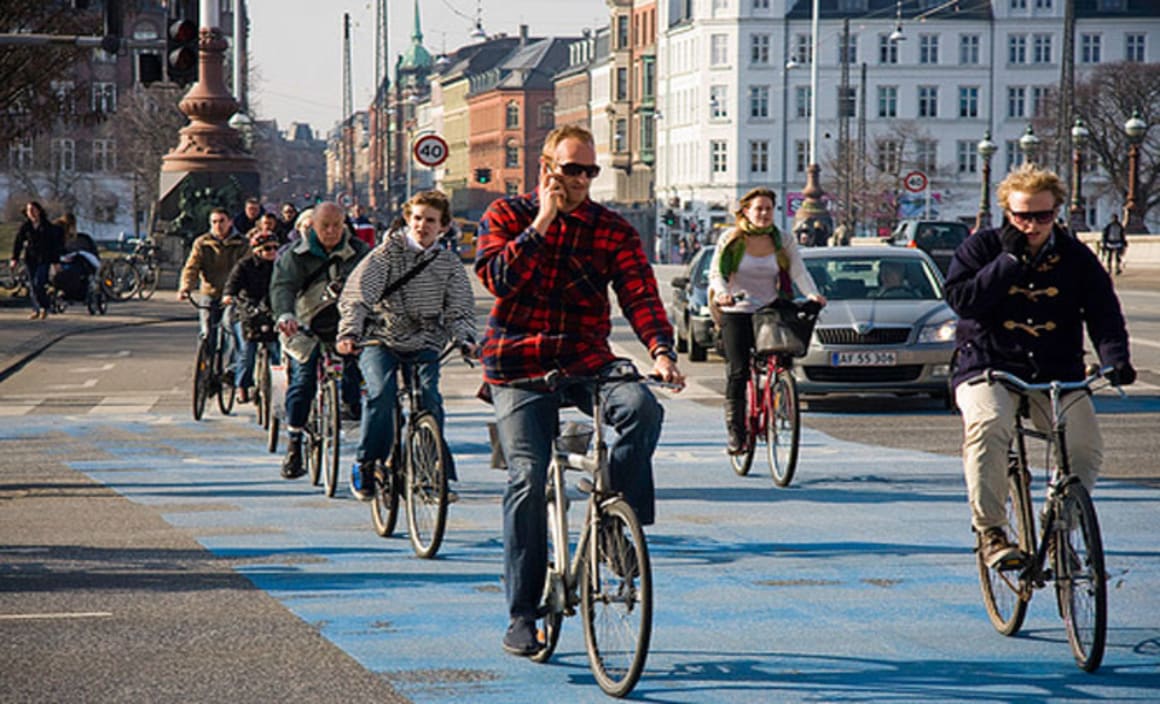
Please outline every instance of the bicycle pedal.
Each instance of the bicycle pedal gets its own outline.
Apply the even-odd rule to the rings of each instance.
[[[593,482],[588,478],[586,477],[581,479],[577,483],[577,488],[582,492],[586,494],[594,493],[595,489]]]

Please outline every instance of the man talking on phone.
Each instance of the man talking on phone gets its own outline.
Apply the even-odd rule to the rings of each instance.
[[[528,657],[542,648],[534,624],[546,570],[545,482],[561,404],[577,398],[582,411],[590,394],[583,384],[567,383],[567,377],[597,376],[616,364],[608,339],[611,329],[609,286],[615,291],[622,312],[654,361],[651,372],[668,382],[683,383],[673,345],[673,334],[638,234],[621,216],[589,199],[590,184],[600,173],[591,132],[570,124],[553,130],[546,138],[540,158],[539,185],[533,193],[496,200],[481,219],[475,272],[495,298],[482,346],[483,372],[494,404],[499,440],[509,469],[503,502],[504,574],[510,622],[502,644],[507,653]],[[605,421],[618,431],[610,448],[612,489],[622,493],[644,526],[654,523],[654,490],[651,461],[661,429],[663,409],[644,383],[627,382],[602,385]],[[511,384],[555,372],[565,380],[557,385]]]

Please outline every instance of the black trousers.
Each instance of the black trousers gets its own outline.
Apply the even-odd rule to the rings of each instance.
[[[754,337],[752,321],[753,316],[749,313],[722,313],[721,322],[721,335],[726,361],[726,423],[741,423],[744,418],[750,355],[754,345]]]

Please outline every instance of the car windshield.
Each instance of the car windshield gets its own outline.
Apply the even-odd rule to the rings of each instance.
[[[912,258],[869,256],[865,257],[820,258],[808,258],[805,263],[819,290],[830,300],[940,300],[943,294],[938,276],[925,260]]]
[[[954,249],[965,240],[969,233],[968,229],[965,225],[957,223],[931,223],[920,225],[915,236],[915,242],[918,247],[928,250],[941,249]]]
[[[707,247],[702,255],[698,260],[694,271],[691,277],[695,287],[701,288],[708,287],[709,281],[709,266],[711,262],[713,253],[713,247]]]

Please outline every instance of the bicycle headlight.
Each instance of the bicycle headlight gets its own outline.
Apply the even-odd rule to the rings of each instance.
[[[955,338],[955,334],[956,320],[952,318],[940,322],[926,325],[920,329],[917,340],[918,343],[942,343],[953,342]]]

